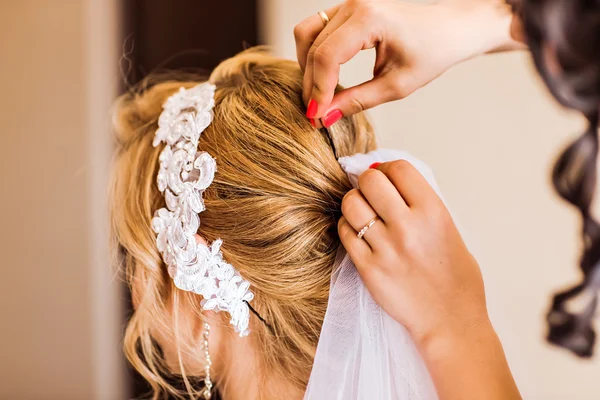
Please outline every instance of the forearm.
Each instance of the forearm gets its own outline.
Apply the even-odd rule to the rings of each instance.
[[[429,370],[441,400],[478,400],[482,399],[491,400],[520,400],[521,396],[515,383],[508,365],[500,341],[489,322],[472,329],[446,334],[430,339],[425,343],[420,343],[419,348]]]
[[[519,20],[513,13],[512,7],[504,0],[443,0],[439,5],[448,9],[448,12],[456,22],[457,33],[460,43],[457,43],[464,59],[469,59],[480,55],[498,52],[525,49],[521,32]]]

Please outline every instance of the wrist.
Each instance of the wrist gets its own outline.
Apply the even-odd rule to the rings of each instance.
[[[455,25],[456,43],[461,51],[462,61],[481,55],[501,51],[515,50],[523,47],[523,45],[514,40],[511,32],[514,16],[511,8],[505,0],[443,0],[439,5],[444,8]]]
[[[429,362],[436,362],[436,360],[447,359],[460,353],[461,350],[467,350],[472,349],[476,346],[487,348],[491,346],[499,345],[499,339],[489,319],[486,317],[472,323],[446,327],[430,334],[424,335],[416,340],[416,344],[424,359]]]
[[[465,400],[478,400],[484,398],[488,400],[521,400],[521,396],[510,371],[501,343],[490,321],[486,317],[485,321],[460,329],[447,329],[441,334],[429,336],[426,340],[416,343],[436,387],[440,398],[452,399],[459,398]]]

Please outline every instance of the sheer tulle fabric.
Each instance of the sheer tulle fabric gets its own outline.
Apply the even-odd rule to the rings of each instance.
[[[342,248],[338,255],[331,282],[329,302],[318,345],[313,368],[304,400],[366,399],[371,400],[430,400],[438,398],[433,383],[421,357],[405,328],[394,320],[377,305],[364,285],[351,259]],[[404,152],[382,149],[370,153],[341,158],[340,163],[349,176],[353,184],[357,186],[357,177],[373,163],[404,159],[412,163],[439,193],[433,174],[427,165]]]

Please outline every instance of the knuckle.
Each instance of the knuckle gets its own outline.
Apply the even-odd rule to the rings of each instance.
[[[360,251],[360,247],[354,245],[357,238],[356,233],[349,224],[345,224],[342,229],[338,232],[339,238],[346,248],[348,252],[354,260],[358,257],[365,256],[364,252]]]
[[[358,189],[353,188],[345,194],[342,200],[342,204],[346,202],[352,201],[352,199],[356,196],[360,194],[358,190]]]
[[[345,215],[351,214],[359,205],[362,201],[362,196],[357,189],[353,189],[347,193],[344,197],[342,201],[342,214]]]
[[[355,237],[355,234],[351,228],[347,225],[345,225],[345,226],[341,232],[339,232],[341,242],[348,243]]]
[[[403,264],[400,260],[402,259],[398,254],[398,253],[392,250],[389,250],[375,254],[373,264],[377,265],[378,269],[382,272],[387,275],[396,274],[403,271],[399,270],[399,266]]]
[[[397,260],[399,255],[397,250],[398,242],[402,242],[400,238],[395,238],[391,243],[388,241],[385,246],[379,246],[374,253],[374,257],[376,261],[382,265],[386,265],[395,260]]]
[[[406,79],[401,79],[395,78],[393,87],[395,96],[399,100],[408,97],[414,90],[412,83]]]
[[[305,24],[301,22],[295,26],[293,32],[296,42],[302,41],[304,38],[308,36],[307,31]]]
[[[405,160],[398,160],[393,162],[390,166],[390,172],[395,175],[406,177],[411,175],[412,174],[416,171],[413,165],[407,161]]]
[[[348,11],[353,12],[351,13],[356,13],[356,11],[360,9],[361,3],[365,3],[365,0],[346,0],[344,4],[344,8]]]
[[[362,190],[368,190],[370,186],[372,186],[374,182],[381,178],[381,172],[377,170],[373,169],[368,169],[362,173],[358,178],[359,186]]]
[[[341,237],[341,235],[344,229],[344,226],[346,223],[345,219],[343,217],[338,220],[337,227],[338,233],[339,233]]]
[[[312,64],[314,61],[314,59],[315,53],[317,49],[314,45],[310,47],[308,52],[307,55],[307,61]]]
[[[338,226],[337,228],[340,239],[344,240],[344,239],[349,237],[347,232],[353,233],[353,229],[352,227],[347,220],[343,217],[342,216],[338,222]]]
[[[332,50],[329,45],[324,43],[317,48],[314,53],[314,63],[316,67],[324,67],[328,66],[329,62],[332,58]]]
[[[326,92],[322,83],[316,80],[313,80],[312,85],[312,96],[318,102],[322,97],[322,95]]]
[[[353,96],[350,100],[350,114],[355,114],[366,110],[365,104],[358,98]]]
[[[375,2],[365,1],[357,1],[356,6],[356,11],[363,19],[363,21],[372,21],[374,16],[378,14],[379,8],[378,4],[375,4]]]
[[[403,99],[410,95],[411,89],[407,81],[406,80],[395,76],[391,81],[389,86],[393,99]]]

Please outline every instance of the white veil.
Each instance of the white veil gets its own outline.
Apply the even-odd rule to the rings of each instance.
[[[364,400],[429,400],[438,398],[431,378],[412,340],[404,327],[391,318],[372,298],[346,252],[342,249],[338,255],[331,281],[329,301],[308,386],[304,400]],[[357,177],[373,163],[405,159],[415,166],[439,194],[439,190],[432,173],[427,165],[404,152],[381,149],[369,153],[340,158],[339,162],[348,174],[353,185],[357,187]]]

